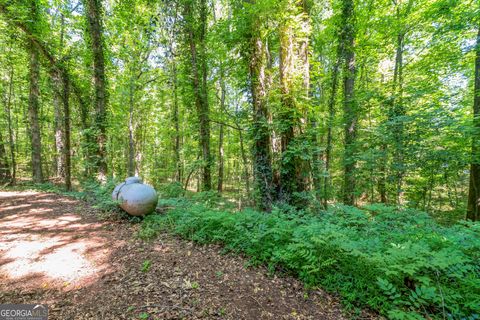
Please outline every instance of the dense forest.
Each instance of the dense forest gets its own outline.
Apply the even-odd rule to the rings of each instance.
[[[69,190],[73,181],[94,177],[102,181],[111,176],[140,175],[154,186],[175,181],[190,189],[200,191],[217,190],[267,210],[278,202],[299,207],[314,205],[325,208],[333,201],[353,205],[378,202],[411,207],[459,218],[479,219],[480,178],[478,121],[480,80],[479,6],[470,1],[361,1],[345,0],[319,1],[269,0],[247,1],[207,0],[149,1],[3,1],[1,5],[1,111],[0,180],[11,183],[32,176],[35,182],[59,178]]]
[[[135,281],[121,280],[128,289],[139,281],[149,290],[171,290],[171,306],[154,309],[144,305],[128,307],[140,319],[198,319],[191,309],[207,318],[248,319],[280,319],[285,306],[285,320],[298,311],[290,304],[262,300],[261,292],[252,305],[241,307],[245,299],[225,289],[228,309],[203,300],[192,306],[182,298],[213,286],[224,277],[225,258],[206,250],[186,246],[182,239],[202,244],[222,244],[223,251],[243,254],[248,266],[264,265],[269,272],[295,276],[310,290],[320,288],[339,298],[349,317],[366,319],[365,313],[396,319],[480,319],[480,79],[480,2],[471,0],[0,0],[0,190],[0,229],[8,241],[0,241],[0,275],[20,257],[8,258],[16,243],[36,242],[31,248],[41,247],[38,234],[76,232],[75,237],[58,240],[61,245],[90,238],[85,229],[98,232],[91,217],[71,217],[71,196],[94,203],[105,219],[121,218],[103,229],[116,231],[110,239],[138,247],[128,249],[134,261],[119,272],[119,278],[140,269]],[[136,175],[160,192],[160,201],[155,212],[142,218],[127,216],[110,197],[116,183]],[[76,308],[69,316],[90,314],[92,319],[102,319],[100,308],[111,308],[112,315],[137,300],[125,298],[122,305],[95,302],[92,313]],[[170,278],[150,278],[149,270],[160,266],[162,277],[179,268],[186,268],[179,290],[152,284],[179,278],[175,272]],[[317,320],[329,298],[309,309],[309,290],[292,299]],[[234,288],[245,286],[252,297],[258,293],[246,284],[242,268],[230,267],[239,273]],[[29,186],[70,196],[20,192]],[[266,275],[262,283],[273,292],[286,282],[268,282]],[[184,313],[170,317],[160,313],[180,305]],[[86,229],[79,223],[63,228],[62,218],[86,222]],[[101,282],[106,292],[118,287]],[[216,297],[219,289],[201,296]],[[0,296],[6,290],[0,276]],[[157,247],[149,240],[163,238]],[[171,254],[175,264],[163,259]],[[16,289],[10,297],[25,293]],[[163,240],[174,249],[163,247]]]

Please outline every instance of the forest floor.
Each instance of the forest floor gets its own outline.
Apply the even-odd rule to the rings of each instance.
[[[0,303],[45,303],[49,305],[50,319],[291,319],[347,319],[337,299],[319,290],[306,291],[301,283],[293,278],[272,276],[263,268],[249,268],[245,266],[247,261],[239,256],[223,255],[219,246],[201,246],[163,233],[154,241],[142,241],[135,236],[139,226],[120,219],[102,219],[98,211],[81,201],[49,193],[0,191]]]

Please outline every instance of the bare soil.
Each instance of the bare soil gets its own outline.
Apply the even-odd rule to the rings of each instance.
[[[300,319],[346,319],[337,299],[319,290],[306,291],[301,283],[293,278],[268,275],[264,268],[246,268],[246,260],[238,256],[222,255],[220,246],[201,246],[164,234],[155,240],[146,242],[135,237],[138,226],[119,219],[99,219],[99,212],[83,202],[50,193],[0,191],[0,303],[45,303],[49,305],[50,319]]]

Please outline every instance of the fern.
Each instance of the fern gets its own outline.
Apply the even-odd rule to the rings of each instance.
[[[283,270],[297,276],[309,286],[319,286],[341,295],[346,308],[369,307],[392,319],[420,319],[424,318],[441,319],[479,319],[480,311],[480,226],[474,223],[463,223],[448,227],[440,226],[424,212],[378,205],[361,209],[340,205],[334,206],[327,212],[316,214],[301,213],[296,216],[290,207],[287,214],[278,207],[269,214],[248,210],[236,213],[215,209],[212,205],[211,196],[201,196],[207,198],[205,205],[199,200],[180,202],[166,215],[150,215],[143,221],[140,235],[145,238],[152,237],[164,230],[169,230],[178,235],[202,243],[222,243],[227,251],[246,253],[252,265],[265,264],[271,270]]]

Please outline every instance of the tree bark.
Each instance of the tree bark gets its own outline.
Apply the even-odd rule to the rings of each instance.
[[[94,125],[95,129],[95,138],[97,143],[95,146],[96,159],[95,160],[95,166],[97,170],[97,176],[98,180],[104,182],[106,178],[107,171],[106,152],[106,102],[106,88],[105,67],[102,20],[101,16],[102,12],[101,0],[83,0],[86,12],[91,45],[91,49],[93,57],[93,79],[95,90],[95,121]]]
[[[174,128],[173,144],[174,160],[175,169],[174,176],[174,181],[182,183],[184,172],[181,156],[181,146],[182,138],[180,130],[180,122],[178,90],[178,82],[177,59],[178,54],[177,51],[177,46],[178,32],[180,29],[178,26],[177,19],[179,19],[179,14],[178,10],[179,2],[175,2],[172,15],[174,18],[169,30],[168,31],[170,41],[168,49],[169,53],[169,58],[171,62],[171,89],[173,93],[172,116],[172,120]]]
[[[93,174],[93,169],[92,167],[95,161],[93,157],[94,157],[94,148],[95,143],[94,140],[95,138],[91,130],[91,121],[89,115],[89,105],[86,103],[80,103],[79,107],[79,111],[81,128],[82,139],[81,144],[80,143],[83,156],[83,170],[82,174],[84,178],[91,177]]]
[[[134,104],[135,86],[133,74],[130,81],[129,96],[129,109],[128,132],[129,141],[128,156],[128,165],[127,172],[128,176],[134,176],[135,172],[135,152],[134,129],[133,117],[134,113]]]
[[[13,185],[16,183],[16,166],[15,147],[15,143],[12,125],[12,119],[11,110],[13,91],[13,84],[14,70],[13,65],[10,66],[9,83],[9,90],[7,102],[5,105],[5,112],[7,117],[8,135],[9,142],[10,162],[11,172],[10,177],[11,179],[10,184]]]
[[[354,94],[355,78],[355,65],[354,42],[355,36],[354,5],[353,0],[343,0],[342,5],[342,19],[343,29],[342,34],[344,61],[343,79],[344,85],[344,96],[343,109],[345,142],[344,143],[344,191],[343,200],[345,204],[351,205],[355,205],[355,194],[356,180],[355,176],[356,160],[355,158],[356,154],[355,147],[357,132],[357,123],[358,117]]]
[[[381,163],[380,164],[380,168],[378,174],[379,179],[378,182],[378,191],[380,195],[380,201],[385,204],[387,203],[386,184],[386,175],[387,167],[386,169],[387,155],[387,147],[385,142],[382,142],[380,146],[381,157],[380,159]]]
[[[224,138],[224,125],[220,123],[219,132],[219,143],[218,156],[219,160],[218,167],[218,179],[217,188],[218,192],[223,192],[224,170],[224,148],[223,144]],[[220,111],[223,116],[225,108],[225,102],[226,90],[224,81],[223,76],[223,69],[221,72],[219,81],[221,93],[220,96]]]
[[[9,164],[7,158],[7,154],[4,141],[5,141],[2,135],[1,130],[0,132],[0,183],[9,183],[11,180],[10,169]]]
[[[210,125],[208,97],[207,76],[206,46],[207,16],[208,11],[206,0],[199,0],[198,6],[199,16],[199,27],[195,29],[193,21],[195,20],[194,9],[190,3],[185,3],[185,14],[187,21],[187,33],[189,41],[190,51],[194,94],[195,96],[195,103],[199,124],[199,136],[200,148],[203,160],[202,175],[202,189],[205,191],[212,190],[211,173],[212,162],[210,148]]]
[[[472,144],[472,159],[470,169],[470,176],[468,200],[466,219],[474,221],[480,221],[480,28],[479,26],[477,35],[476,46],[475,71],[474,90],[473,117],[474,134]]]
[[[297,165],[295,157],[291,153],[292,146],[295,136],[294,130],[298,120],[297,112],[292,90],[293,75],[294,69],[294,54],[293,31],[288,22],[280,26],[279,34],[280,40],[280,87],[282,107],[280,116],[281,126],[280,134],[282,159],[281,158],[280,181],[280,198],[282,201],[291,202],[292,193],[295,191],[297,182],[296,178]]]
[[[31,157],[33,180],[35,183],[39,183],[43,182],[42,161],[41,152],[42,148],[41,143],[41,134],[38,116],[39,108],[39,80],[40,76],[39,55],[34,42],[30,40],[28,43],[28,47],[30,56],[29,69],[29,97],[28,110],[30,130],[29,129],[31,146]],[[36,1],[31,1],[31,16],[34,22],[38,18],[37,5]]]
[[[69,76],[58,74],[58,70],[53,69],[51,72],[52,82],[54,85],[54,117],[56,157],[56,175],[63,180],[67,191],[71,191],[71,141],[70,137],[71,133],[70,124],[70,108],[69,101],[70,93]]]
[[[307,129],[305,124],[300,123],[299,135],[304,135],[303,139],[308,139],[309,143],[308,152],[310,156],[310,160],[305,160],[299,157],[299,166],[296,175],[300,182],[300,192],[308,191],[312,189],[312,182],[315,189],[321,190],[321,182],[319,178],[320,174],[321,151],[318,147],[317,122],[314,111],[305,107],[306,111],[300,111],[305,113],[309,128]],[[296,35],[298,39],[298,48],[299,59],[302,69],[302,89],[300,93],[300,101],[305,105],[311,105],[310,68],[311,70],[310,59],[310,39],[311,29],[310,8],[307,0],[297,2],[298,11],[302,14],[300,34]],[[302,206],[308,204],[305,197],[301,203]]]
[[[244,170],[244,178],[246,186],[246,190],[247,196],[250,194],[250,177],[248,165],[248,162],[244,146],[244,142],[242,130],[239,128],[238,132],[239,132],[240,149]]]
[[[56,173],[57,177],[62,178],[67,191],[71,191],[71,144],[70,137],[71,133],[70,126],[70,104],[69,106],[70,90],[69,77],[65,69],[59,69],[52,66],[50,71],[53,87],[54,85],[54,119],[56,159]],[[64,40],[64,17],[62,13],[61,18],[61,28],[59,45],[63,48]]]
[[[402,200],[403,178],[405,173],[404,162],[404,128],[403,119],[405,115],[405,111],[402,100],[403,88],[403,52],[405,32],[399,32],[397,36],[397,46],[396,51],[393,84],[393,96],[392,101],[393,105],[392,112],[392,117],[391,121],[393,121],[392,131],[394,143],[393,160],[393,166],[395,190],[395,198],[397,204],[401,204]]]
[[[331,92],[328,103],[327,136],[325,155],[325,167],[324,188],[324,192],[322,201],[324,209],[327,209],[330,196],[330,191],[331,187],[330,182],[330,174],[331,156],[333,147],[332,138],[333,123],[335,115],[335,102],[337,93],[338,83],[338,77],[343,51],[340,43],[337,50],[337,56],[336,61],[333,67],[332,74],[332,83]]]
[[[172,73],[173,81],[172,79],[173,100],[174,98],[173,105],[173,121],[175,133],[174,136],[174,144],[175,166],[176,167],[175,174],[175,181],[182,182],[183,178],[183,173],[181,160],[180,153],[180,147],[181,142],[180,129],[179,115],[178,94],[178,87],[177,70],[176,63],[174,60],[172,63]],[[173,56],[172,59],[176,59]]]
[[[64,153],[64,146],[65,148],[64,139],[65,141],[64,132],[64,124],[63,105],[62,89],[63,83],[61,77],[55,69],[51,69],[51,74],[52,84],[54,88],[53,91],[54,120],[54,126],[55,148],[55,164],[56,176],[63,179],[65,170]]]
[[[280,86],[282,109],[280,114],[281,128],[281,149],[282,155],[280,175],[280,182],[281,186],[280,199],[286,202],[300,207],[304,205],[305,199],[297,196],[300,193],[308,190],[310,169],[308,161],[305,161],[300,153],[308,150],[298,151],[297,147],[301,146],[302,140],[306,139],[305,134],[306,114],[305,110],[302,110],[297,102],[297,96],[308,100],[309,78],[308,55],[308,40],[304,39],[299,42],[297,40],[301,36],[306,37],[307,32],[303,35],[296,34],[294,27],[294,22],[289,18],[285,18],[280,24],[279,32],[280,44]],[[296,88],[296,84],[300,82],[295,73],[295,62],[299,60],[303,65],[303,69],[301,82],[304,86],[300,92]],[[287,6],[286,10],[293,14],[304,11],[304,7],[298,7],[298,3],[289,0]],[[298,46],[300,48],[298,56],[295,56],[295,50]]]
[[[217,191],[221,193],[223,191],[224,175],[224,133],[225,127],[222,121],[219,125],[219,132],[218,155],[218,172],[217,187]],[[226,88],[224,80],[224,67],[221,61],[219,67],[219,79],[218,81],[220,93],[220,113],[223,118],[225,112],[225,108]],[[215,11],[215,5],[212,6],[213,19],[216,24],[217,21]]]
[[[267,49],[258,29],[260,28],[260,23],[257,18],[251,27],[251,50],[249,60],[250,88],[253,106],[253,115],[252,134],[254,138],[253,152],[254,162],[254,173],[255,187],[258,194],[257,205],[260,209],[267,211],[271,211],[273,200],[273,183],[271,149],[271,134],[268,123],[269,114],[267,104],[267,85],[265,72],[267,55]]]
[[[71,190],[71,139],[70,116],[70,107],[69,103],[70,93],[70,84],[69,79],[67,75],[63,74],[62,77],[62,93],[63,115],[63,121],[64,133],[63,131],[64,141],[63,155],[64,161],[64,181],[66,190],[69,191]]]
[[[61,80],[61,76],[58,70],[52,67],[50,71],[51,82],[53,89],[54,124],[55,156],[55,174],[57,178],[63,178],[65,170],[64,155],[64,132],[63,109],[62,103],[63,99],[62,94],[63,81]],[[61,13],[61,26],[59,44],[59,48],[63,48],[64,22],[64,17]]]

